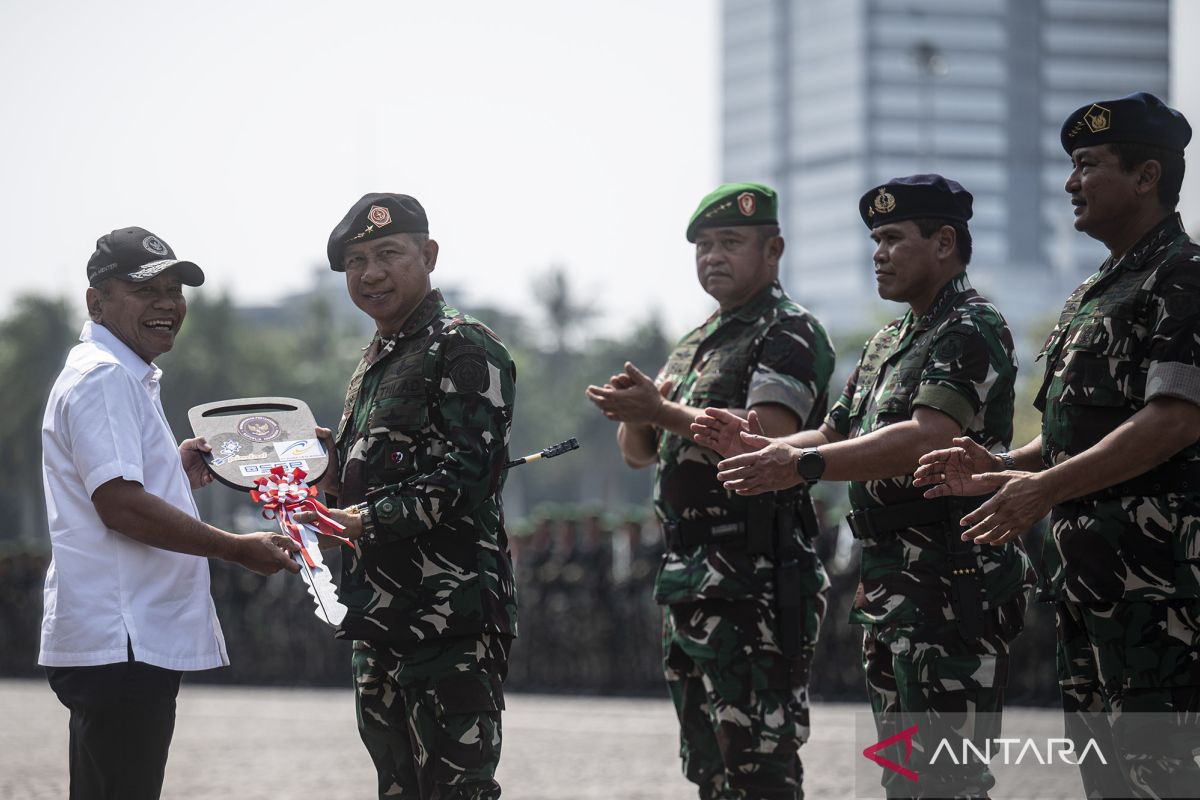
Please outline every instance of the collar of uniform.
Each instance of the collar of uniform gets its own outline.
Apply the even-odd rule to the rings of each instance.
[[[973,288],[965,271],[954,276],[946,285],[942,287],[925,313],[915,320],[916,329],[925,329],[929,327],[941,317],[953,299],[965,292],[969,291]],[[910,308],[909,315],[913,314]]]
[[[398,338],[405,338],[427,327],[437,314],[444,303],[443,296],[439,289],[433,288],[413,310],[397,335]]]
[[[1138,271],[1148,266],[1150,259],[1159,249],[1185,234],[1180,214],[1176,213],[1167,216],[1146,234],[1116,262],[1111,261],[1101,268],[1101,272],[1120,270]]]
[[[761,317],[768,308],[784,294],[780,284],[777,280],[771,282],[742,305],[721,315],[725,317],[734,317],[747,322],[752,322]]]
[[[438,313],[444,301],[441,291],[435,288],[430,291],[421,302],[412,311],[400,330],[394,334],[383,336],[376,331],[372,339],[363,350],[369,352],[375,352],[400,339],[405,338],[426,327]]]
[[[84,325],[79,337],[80,342],[92,343],[114,356],[120,364],[137,377],[144,384],[148,386],[156,382],[161,378],[162,372],[155,364],[146,362],[141,358],[104,326],[89,320]]]

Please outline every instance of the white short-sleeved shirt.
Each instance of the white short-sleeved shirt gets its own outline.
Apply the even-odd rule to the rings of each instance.
[[[137,661],[173,670],[202,670],[229,664],[224,641],[210,592],[210,577],[207,559],[151,547],[105,527],[90,497],[99,486],[117,477],[132,481],[191,516],[200,517],[172,434],[158,398],[161,370],[145,362],[103,326],[88,321],[50,393],[42,428],[43,478],[53,556],[46,578],[39,664],[46,666],[89,666],[127,661],[127,637]]]

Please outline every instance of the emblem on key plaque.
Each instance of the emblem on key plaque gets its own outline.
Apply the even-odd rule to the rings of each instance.
[[[296,468],[303,469],[310,483],[318,483],[328,467],[328,456],[314,431],[317,426],[313,413],[303,401],[284,397],[257,397],[220,401],[195,406],[187,412],[194,435],[204,437],[213,451],[204,458],[215,478],[226,485],[244,491],[256,489],[256,479],[269,475],[273,467],[279,466],[289,473]]]
[[[323,562],[318,544],[318,533],[335,537],[353,549],[353,543],[339,535],[345,529],[329,516],[328,509],[316,500],[317,490],[308,484],[318,482],[328,469],[329,457],[315,433],[316,420],[305,402],[287,397],[254,397],[213,402],[193,407],[187,412],[194,435],[205,439],[213,451],[203,455],[208,468],[216,479],[229,487],[250,493],[255,502],[263,505],[263,517],[276,520],[281,531],[299,544],[302,550],[292,555],[316,605],[315,614],[336,628],[348,612],[338,599],[329,568]],[[295,511],[314,511],[319,515],[317,523],[301,524],[291,519]]]

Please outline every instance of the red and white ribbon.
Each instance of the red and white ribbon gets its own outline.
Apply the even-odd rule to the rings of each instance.
[[[353,549],[353,542],[341,535],[346,528],[331,517],[328,508],[315,499],[319,491],[305,482],[307,472],[297,467],[289,473],[281,466],[274,466],[269,475],[260,477],[254,480],[259,489],[251,490],[250,495],[255,502],[263,505],[262,514],[264,518],[277,520],[281,531],[300,544],[303,557],[310,567],[316,566],[304,546],[300,533],[300,524],[320,534],[333,537]],[[312,523],[297,523],[292,516],[299,511],[313,511],[318,518]]]

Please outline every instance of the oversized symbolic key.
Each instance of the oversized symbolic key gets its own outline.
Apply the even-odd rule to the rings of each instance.
[[[327,508],[316,500],[317,490],[307,481],[318,482],[328,468],[329,457],[315,433],[316,421],[305,402],[287,397],[259,397],[228,400],[199,405],[188,411],[194,435],[204,437],[213,451],[204,455],[207,467],[222,484],[247,492],[263,507],[263,516],[276,521],[281,531],[299,544],[301,550],[292,554],[315,605],[315,614],[332,626],[340,625],[348,609],[339,601],[329,568],[323,563],[317,534],[331,535],[350,547],[354,546],[340,535],[345,528],[332,519]],[[318,518],[314,523],[298,524],[292,517],[298,511],[316,511]]]
[[[311,411],[303,401],[284,397],[252,397],[212,402],[190,408],[188,415],[194,434],[205,438],[213,452],[204,455],[207,466],[216,479],[233,488],[248,491],[255,488],[257,479],[269,475],[273,467],[280,465],[287,473],[296,468],[303,469],[311,483],[319,482],[328,467],[328,454],[315,434],[316,422]]]

